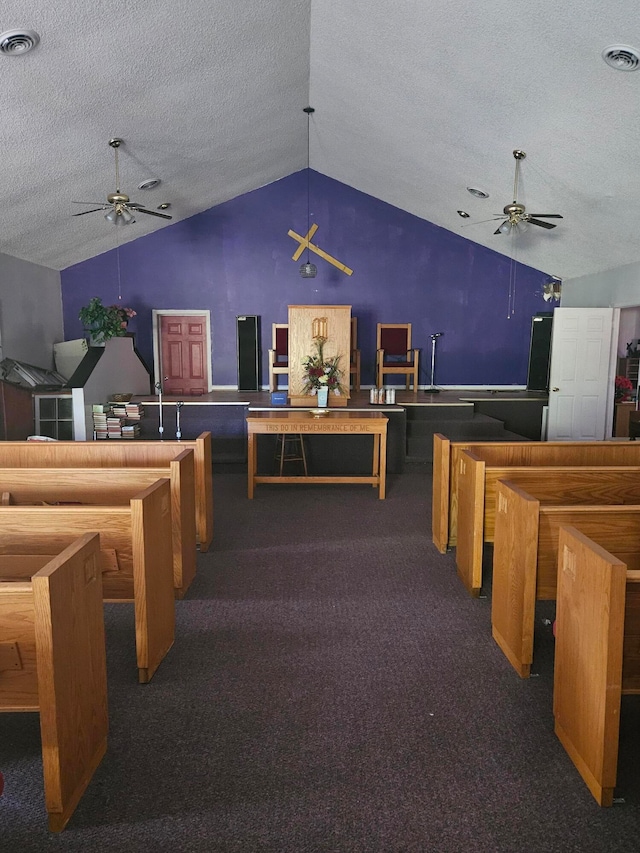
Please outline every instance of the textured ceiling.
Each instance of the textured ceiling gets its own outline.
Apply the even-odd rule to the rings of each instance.
[[[105,4],[78,0],[2,0],[0,32],[25,27],[39,32],[41,44],[29,55],[0,57],[0,155],[1,252],[60,269],[114,247],[116,230],[98,213],[72,218],[81,209],[72,200],[102,201],[115,187],[113,152],[106,143],[114,135],[125,140],[120,156],[121,189],[149,209],[168,201],[175,222],[305,167],[307,160],[305,104],[315,107],[311,128],[311,166],[316,170],[465,237],[566,279],[640,260],[640,194],[639,190],[640,72],[613,71],[600,57],[605,46],[620,43],[640,48],[637,0],[542,0],[535,4],[514,4],[512,0],[403,0],[189,0],[113,0]],[[532,213],[562,213],[554,231],[533,227],[517,239],[493,234],[498,223],[486,221],[512,200],[516,147],[525,150],[518,197]],[[118,230],[122,242],[167,226],[163,220],[138,214],[136,224]],[[477,200],[465,191],[470,184],[491,193],[488,200]],[[162,185],[151,191],[137,191],[138,183],[160,177]],[[462,221],[456,210],[465,209],[471,217]]]

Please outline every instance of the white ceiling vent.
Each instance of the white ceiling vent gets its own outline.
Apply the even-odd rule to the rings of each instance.
[[[480,199],[485,199],[489,198],[489,193],[482,189],[473,187],[467,187],[467,191],[473,196]]]
[[[0,53],[7,55],[21,55],[26,53],[36,47],[40,39],[39,35],[35,31],[29,30],[12,30],[0,34]]]
[[[640,65],[640,54],[636,49],[627,45],[612,45],[605,48],[602,53],[602,57],[609,66],[617,70],[624,71],[632,71],[637,70]]]
[[[138,189],[143,190],[150,190],[155,188],[161,183],[160,179],[146,179],[138,184]]]

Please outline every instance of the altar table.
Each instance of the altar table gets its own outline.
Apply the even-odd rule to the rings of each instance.
[[[253,499],[255,484],[264,483],[321,483],[325,484],[346,483],[367,483],[379,488],[379,499],[385,499],[386,471],[387,417],[380,412],[337,410],[330,409],[328,415],[316,417],[308,410],[267,411],[253,413],[246,418],[248,441],[248,498]],[[318,435],[366,436],[371,435],[373,439],[372,472],[371,476],[257,476],[257,435],[262,434],[278,435],[287,433],[305,436]]]

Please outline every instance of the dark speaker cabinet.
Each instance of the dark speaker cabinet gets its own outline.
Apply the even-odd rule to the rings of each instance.
[[[5,381],[0,381],[0,441],[24,440],[34,433],[34,411],[32,391]]]
[[[527,390],[548,391],[553,317],[553,312],[536,314],[532,319],[530,349],[527,382]]]
[[[238,390],[251,391],[256,391],[260,390],[261,369],[260,364],[260,317],[253,315],[241,315],[236,317],[237,327],[237,364]]]

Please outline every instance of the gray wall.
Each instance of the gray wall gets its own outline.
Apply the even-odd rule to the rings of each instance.
[[[599,273],[563,281],[561,307],[625,307],[640,306],[640,263],[634,263]]]
[[[3,358],[12,358],[49,369],[54,367],[53,354],[53,344],[63,340],[62,305],[60,279],[60,272],[0,253],[0,353]]]

